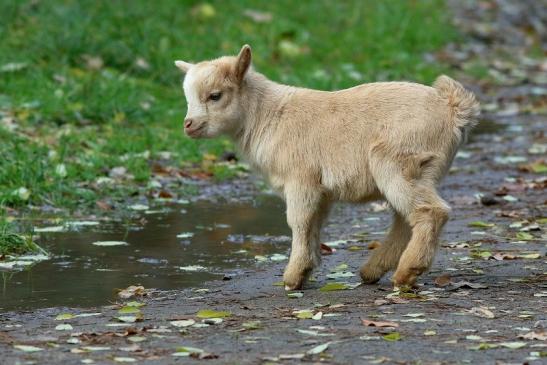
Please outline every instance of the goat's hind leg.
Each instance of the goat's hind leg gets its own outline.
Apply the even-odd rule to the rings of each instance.
[[[376,283],[387,271],[395,270],[399,262],[401,255],[405,249],[411,237],[411,227],[399,213],[394,212],[392,225],[388,234],[383,243],[377,248],[373,250],[370,259],[361,267],[360,274],[363,282],[367,284]]]
[[[407,247],[401,257],[396,271],[393,276],[392,280],[395,286],[414,286],[417,278],[431,266],[438,246],[438,241],[443,227],[448,219],[448,215],[450,210],[446,202],[441,198],[433,187],[418,187],[416,193],[416,201],[415,206],[412,212],[409,216],[409,220],[412,227],[412,237]]]
[[[370,169],[378,188],[393,208],[400,216],[404,218],[411,228],[411,237],[399,260],[396,271],[392,279],[396,286],[414,286],[417,277],[429,268],[433,261],[441,231],[448,217],[449,206],[439,197],[435,187],[442,170],[442,161],[435,154],[425,153],[411,153],[396,155],[385,144],[378,144],[371,150],[370,159]]]

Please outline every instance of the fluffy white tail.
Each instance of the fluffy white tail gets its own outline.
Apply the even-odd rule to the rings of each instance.
[[[453,121],[457,127],[463,130],[465,134],[478,123],[478,116],[480,113],[480,106],[474,94],[463,87],[460,83],[445,75],[441,75],[434,82],[433,86],[438,92],[440,96],[447,99],[449,106],[453,109],[454,113]]]

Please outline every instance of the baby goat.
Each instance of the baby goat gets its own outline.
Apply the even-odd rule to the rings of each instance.
[[[193,138],[207,138],[225,135],[231,137],[243,155],[255,169],[261,172],[271,185],[285,200],[287,207],[287,220],[293,234],[291,254],[283,279],[287,290],[300,289],[320,259],[320,229],[334,201],[362,203],[383,199],[389,203],[394,212],[393,223],[384,243],[372,252],[371,259],[359,270],[364,283],[375,283],[388,271],[395,270],[392,280],[395,286],[413,286],[419,276],[432,265],[441,231],[448,218],[450,208],[437,192],[437,186],[449,168],[459,146],[467,133],[477,122],[479,105],[472,93],[464,89],[461,84],[446,76],[439,76],[432,87],[406,82],[382,82],[365,84],[341,91],[327,92],[289,86],[273,82],[251,68],[251,48],[245,44],[237,57],[227,56],[194,64],[176,60],[175,65],[186,74],[183,86],[188,105],[184,126],[186,134]]]

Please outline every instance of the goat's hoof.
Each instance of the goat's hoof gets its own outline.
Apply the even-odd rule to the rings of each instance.
[[[287,269],[284,274],[283,279],[285,286],[286,291],[298,290],[302,289],[304,284],[309,276],[312,270],[291,270]]]
[[[378,282],[382,277],[385,273],[385,271],[376,265],[371,265],[367,263],[360,270],[360,275],[363,283],[368,284],[373,284]]]
[[[397,288],[415,288],[417,287],[416,283],[417,279],[427,268],[409,268],[407,269],[397,269],[392,278],[393,285]]]

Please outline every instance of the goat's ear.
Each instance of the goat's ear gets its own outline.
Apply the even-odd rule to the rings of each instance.
[[[251,63],[251,47],[246,44],[241,49],[236,62],[235,73],[237,80],[241,82],[249,68]]]
[[[193,65],[194,64],[188,63],[180,60],[176,60],[175,63],[176,67],[180,69],[182,72],[187,73],[189,70]]]

